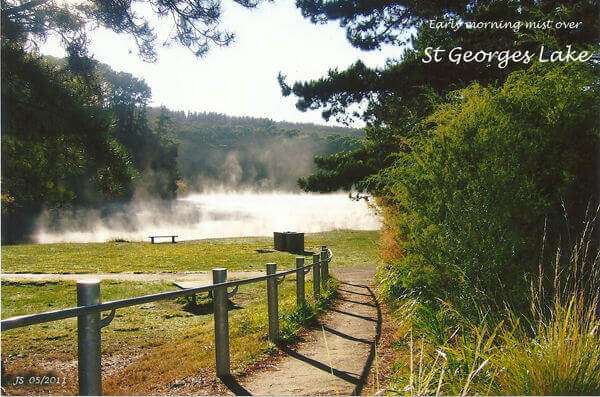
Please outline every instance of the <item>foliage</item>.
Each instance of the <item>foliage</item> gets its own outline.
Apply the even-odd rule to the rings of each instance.
[[[111,114],[102,106],[102,94],[96,81],[86,81],[88,76],[72,72],[66,67],[51,64],[39,57],[30,55],[17,46],[2,42],[2,165],[3,187],[2,211],[3,215],[3,239],[19,234],[26,225],[24,217],[39,210],[43,205],[60,206],[76,198],[76,190],[93,189],[105,198],[117,198],[123,195],[126,188],[135,176],[135,172],[123,147],[109,132]],[[85,183],[79,184],[72,182],[84,179]]]
[[[381,133],[383,129],[372,128],[367,130],[366,139],[356,144],[352,150],[337,150],[330,154],[314,156],[314,161],[319,170],[314,174],[298,179],[298,184],[304,191],[315,191],[323,193],[335,191],[340,189],[350,190],[355,183],[359,189],[367,187],[356,180],[362,180],[393,163],[394,157],[392,148],[396,147],[396,137]]]
[[[600,334],[598,330],[600,326],[599,309],[600,291],[600,250],[597,245],[599,208],[589,210],[580,237],[573,243],[566,262],[562,259],[560,250],[556,253],[554,273],[539,272],[537,281],[532,281],[530,305],[532,321],[519,324],[515,314],[511,316],[514,331],[503,336],[503,343],[507,346],[495,360],[497,365],[507,369],[498,375],[498,385],[506,394],[557,395],[597,395],[600,391]],[[536,335],[531,339],[530,334]]]
[[[130,189],[129,195],[133,195],[133,189],[138,195],[145,194],[156,198],[165,199],[174,198],[177,190],[176,182],[179,178],[177,163],[178,146],[171,130],[169,117],[166,109],[161,109],[154,131],[150,126],[147,117],[147,104],[151,97],[151,90],[143,80],[138,79],[127,73],[112,71],[107,65],[101,65],[100,73],[104,82],[104,95],[107,106],[114,119],[110,132],[126,149],[130,155],[133,164],[140,175]]]
[[[594,1],[568,1],[548,0],[536,2],[524,1],[492,1],[456,0],[442,1],[386,0],[360,1],[336,0],[331,1],[317,0],[297,0],[296,3],[305,17],[309,17],[313,23],[324,23],[330,21],[339,21],[340,25],[346,28],[347,38],[353,45],[364,50],[376,49],[386,44],[401,45],[410,41],[410,36],[406,33],[413,29],[418,29],[424,21],[448,18],[464,21],[516,20],[520,19],[524,21],[534,19],[545,20],[543,16],[552,16],[554,20],[569,19],[577,21],[585,20],[584,28],[559,34],[559,38],[568,42],[585,40],[592,41],[596,38],[598,23],[587,12],[594,12],[597,5]],[[510,32],[497,32],[492,39],[505,41],[502,35],[510,37]],[[531,31],[528,35],[536,35],[536,39],[540,40],[539,33]],[[482,33],[482,37],[488,34]]]
[[[124,73],[114,73],[107,67],[97,64],[88,54],[88,33],[99,26],[134,37],[140,57],[148,61],[156,60],[157,35],[150,22],[152,14],[173,20],[169,36],[160,40],[164,44],[176,43],[188,48],[198,56],[204,55],[211,45],[228,45],[234,36],[220,27],[221,7],[219,2],[180,0],[169,1],[157,0],[126,2],[88,0],[73,4],[55,0],[1,0],[2,75],[2,173],[4,188],[2,196],[2,238],[3,242],[24,240],[30,235],[33,222],[42,208],[55,209],[69,204],[92,205],[105,200],[128,199],[142,190],[155,197],[172,198],[176,194],[178,174],[176,166],[177,147],[161,123],[153,133],[147,123],[145,109],[151,92],[144,82]],[[37,53],[40,44],[52,35],[60,37],[68,55],[65,61],[42,59]],[[254,7],[259,2],[252,0],[233,0],[245,7]]]
[[[536,338],[532,340],[521,333],[508,333],[504,342],[507,346],[496,359],[499,367],[507,368],[498,375],[498,387],[505,393],[511,395],[597,395],[600,391],[600,337],[598,333],[600,322],[597,316],[598,310],[597,299],[593,306],[586,306],[576,295],[564,302],[555,302],[551,317],[547,322],[538,321]]]
[[[572,247],[571,237],[586,226],[581,222],[589,199],[593,206],[597,199],[598,98],[597,57],[587,64],[530,65],[515,63],[501,69],[495,60],[488,64],[443,62],[424,64],[421,60],[426,47],[502,50],[563,50],[568,45],[598,53],[599,22],[596,17],[597,1],[464,1],[434,2],[380,1],[367,2],[300,0],[296,3],[314,23],[336,20],[346,29],[349,41],[363,50],[389,45],[405,46],[397,58],[376,69],[358,62],[344,70],[333,69],[322,79],[288,85],[283,74],[278,77],[284,95],[297,95],[299,110],[323,109],[323,117],[347,121],[359,116],[368,123],[367,138],[360,149],[316,159],[320,171],[299,181],[302,188],[317,191],[331,187],[364,189],[374,194],[386,221],[382,241],[384,265],[379,268],[380,292],[394,304],[410,299],[399,311],[404,345],[395,378],[397,394],[597,394],[600,389],[598,354],[597,284],[579,278],[558,288],[543,274],[552,273],[549,259],[543,255],[546,246]],[[430,29],[429,19],[445,22],[496,21],[582,21],[582,29],[497,29]],[[575,269],[587,269],[577,274],[597,279],[597,259],[580,265],[572,254],[568,265],[557,259],[555,273],[561,276]],[[597,254],[597,231],[583,245]],[[540,275],[539,289],[528,288],[536,269]],[[355,114],[353,105],[367,102],[362,114]],[[554,296],[540,293],[550,285]],[[529,304],[538,310],[526,315]]]
[[[69,59],[44,58],[32,55],[11,44],[3,44],[2,69],[2,137],[2,168],[4,187],[2,205],[4,232],[2,241],[15,241],[30,234],[29,227],[42,208],[53,209],[75,204],[82,206],[93,205],[110,200],[122,200],[131,198],[135,192],[139,194],[146,193],[158,198],[173,198],[177,189],[177,146],[166,127],[159,124],[154,132],[147,123],[146,104],[150,97],[150,90],[143,80],[139,80],[128,74],[115,72],[105,65],[98,65],[93,61],[79,72],[74,72]]]
[[[121,2],[98,0],[87,0],[74,5],[52,0],[32,0],[24,2],[17,0],[2,0],[2,37],[11,41],[38,46],[39,41],[43,41],[51,34],[57,34],[67,47],[77,48],[77,52],[84,52],[88,41],[87,34],[98,26],[131,36],[136,42],[140,57],[149,61],[155,60],[158,37],[148,15],[154,15],[172,22],[168,36],[160,39],[164,45],[175,43],[188,48],[197,56],[203,56],[212,45],[228,45],[235,36],[219,26],[221,17],[221,3],[212,1],[172,0],[150,0],[131,2]],[[233,0],[246,7],[255,7],[260,0]]]
[[[451,102],[441,106],[423,125],[424,132],[412,140],[410,152],[400,156],[396,163],[381,175],[378,182],[388,188],[380,203],[389,208],[387,221],[398,231],[396,238],[405,255],[389,267],[388,291],[397,290],[397,285],[447,299],[468,309],[472,301],[498,304],[523,302],[527,277],[535,271],[545,224],[553,233],[547,236],[549,244],[559,241],[565,214],[574,226],[582,219],[587,200],[596,193],[597,106],[594,100],[598,94],[597,78],[586,65],[547,66],[537,65],[528,71],[514,73],[500,89],[486,88],[476,84],[452,94]]]
[[[315,154],[328,154],[357,147],[362,130],[321,126],[310,124],[278,123],[266,119],[238,118],[215,114],[172,112],[165,108],[147,108],[152,92],[145,82],[127,73],[113,71],[109,66],[87,59],[90,63],[77,74],[69,64],[82,58],[62,59],[29,55],[24,51],[7,45],[4,49],[3,88],[3,164],[4,189],[3,202],[4,242],[19,240],[32,233],[29,229],[42,208],[52,210],[70,206],[103,206],[108,211],[107,201],[128,200],[134,197],[148,199],[171,199],[176,195],[179,185],[201,190],[218,184],[229,187],[293,188],[297,177],[312,170],[311,158]]]
[[[351,43],[363,49],[373,49],[387,43],[399,46],[398,58],[389,60],[384,68],[369,68],[360,61],[341,71],[333,68],[324,78],[287,85],[281,73],[279,79],[284,95],[295,94],[298,98],[297,107],[301,110],[323,108],[323,118],[353,116],[347,107],[367,99],[369,107],[363,117],[374,125],[388,125],[392,121],[384,111],[390,100],[399,105],[406,105],[418,112],[418,107],[409,105],[424,86],[442,94],[457,88],[462,88],[475,80],[487,84],[497,80],[503,81],[510,72],[529,66],[518,64],[508,68],[482,67],[476,63],[453,64],[446,62],[424,64],[421,60],[426,47],[454,48],[458,46],[476,51],[494,49],[537,50],[542,43],[549,49],[560,49],[566,45],[581,46],[596,45],[600,24],[594,14],[597,9],[596,0],[568,1],[547,0],[538,2],[510,1],[480,1],[464,0],[444,2],[379,1],[365,2],[306,0],[297,0],[297,6],[315,23],[337,20],[347,28],[347,36]],[[581,29],[543,30],[523,27],[517,31],[509,29],[499,29],[490,34],[489,30],[463,29],[453,30],[450,26],[431,29],[427,23],[431,20],[438,22],[516,21],[563,20],[582,22]]]
[[[458,1],[442,2],[384,1],[365,2],[306,0],[298,0],[297,4],[306,16],[316,23],[335,20],[347,29],[347,36],[351,43],[363,49],[377,48],[384,44],[398,46],[398,56],[382,67],[370,68],[359,61],[344,70],[331,69],[323,78],[288,85],[282,73],[279,77],[283,95],[296,95],[298,110],[322,109],[323,118],[348,121],[360,116],[370,126],[382,129],[377,135],[370,135],[362,148],[346,155],[318,160],[321,171],[309,177],[310,183],[300,184],[304,189],[318,191],[326,183],[337,183],[336,187],[347,189],[353,185],[359,189],[377,193],[378,186],[370,185],[365,179],[390,165],[389,156],[407,149],[402,143],[415,133],[414,125],[430,115],[435,108],[430,105],[430,100],[438,101],[454,90],[463,88],[476,80],[483,85],[502,83],[511,72],[531,66],[515,62],[504,68],[497,67],[497,60],[489,64],[440,62],[422,63],[424,51],[427,47],[451,49],[457,47],[472,50],[527,50],[537,53],[542,43],[547,50],[564,49],[566,45],[597,51],[597,38],[600,31],[600,21],[596,18],[597,4],[596,0],[576,1]],[[570,21],[583,22],[580,29],[530,29],[523,27],[517,31],[509,29],[473,29],[429,28],[429,20],[440,22],[507,21]],[[379,155],[373,163],[361,163],[361,156],[369,152]],[[355,104],[364,104],[362,113],[357,113]]]

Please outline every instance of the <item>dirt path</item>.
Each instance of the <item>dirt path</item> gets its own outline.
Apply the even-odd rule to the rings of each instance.
[[[375,346],[379,336],[381,325],[381,312],[372,291],[374,267],[354,267],[333,269],[335,277],[341,281],[339,298],[333,308],[321,318],[320,325],[307,333],[303,341],[292,349],[282,348],[285,356],[275,362],[272,369],[258,372],[242,379],[231,379],[226,382],[231,391],[238,394],[277,395],[307,395],[360,394],[374,360]]]
[[[74,273],[70,274],[48,273],[1,273],[0,278],[3,281],[15,281],[19,282],[28,281],[56,281],[69,280],[73,281],[85,279],[115,280],[122,281],[173,281],[183,288],[188,288],[192,287],[212,284],[212,272],[194,272],[150,273],[127,273]],[[265,274],[263,271],[232,271],[228,273],[228,279],[241,279],[261,276]]]

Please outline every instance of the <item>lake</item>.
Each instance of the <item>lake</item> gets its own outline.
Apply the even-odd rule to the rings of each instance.
[[[295,231],[308,233],[340,229],[373,230],[380,228],[380,219],[365,200],[355,201],[343,193],[323,194],[272,192],[213,192],[211,193],[191,194],[180,199],[164,202],[137,201],[132,203],[118,206],[113,205],[93,210],[72,210],[59,213],[44,213],[38,220],[34,241],[40,243],[75,242],[104,242],[116,239],[131,241],[149,241],[147,236],[177,234],[179,240],[186,240],[227,237],[258,236],[270,236],[275,231]]]

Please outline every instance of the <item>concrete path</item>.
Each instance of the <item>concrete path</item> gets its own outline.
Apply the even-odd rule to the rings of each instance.
[[[301,343],[291,349],[282,346],[284,356],[275,362],[272,369],[260,371],[242,379],[226,379],[225,383],[234,394],[275,395],[341,395],[360,394],[374,359],[375,347],[381,329],[381,313],[372,291],[374,267],[334,268],[334,276],[341,281],[339,298],[331,310],[321,318],[320,324],[309,332]]]
[[[193,272],[149,273],[126,273],[74,273],[70,274],[48,273],[1,273],[0,278],[3,281],[15,281],[19,282],[28,281],[56,281],[69,280],[73,281],[85,279],[115,280],[122,281],[172,281],[182,288],[188,288],[212,284],[212,272]],[[262,271],[232,271],[228,273],[228,279],[243,279],[261,276],[266,273]]]

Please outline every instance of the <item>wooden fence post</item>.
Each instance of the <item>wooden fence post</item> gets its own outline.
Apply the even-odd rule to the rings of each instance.
[[[298,269],[296,272],[296,294],[297,306],[302,306],[305,302],[305,276],[304,278],[305,272],[303,268],[305,263],[305,257],[296,257],[296,268]]]
[[[320,268],[319,264],[320,256],[319,254],[313,254],[313,288],[314,298],[317,302],[320,298]]]
[[[80,395],[102,395],[101,374],[101,337],[100,312],[87,314],[78,316],[78,368],[79,390]],[[83,306],[96,305],[101,303],[100,290],[100,280],[77,280],[77,306]]]
[[[229,330],[228,321],[228,308],[227,287],[215,287],[213,293],[214,321],[215,343],[216,375],[220,377],[231,375],[230,374]],[[227,269],[223,268],[212,269],[213,279],[213,284],[220,284],[227,282]]]
[[[276,277],[267,278],[267,288],[268,310],[269,340],[273,343],[277,344],[279,337],[278,298],[278,283]],[[266,267],[267,269],[267,275],[275,274],[277,269],[277,263],[267,263]]]

